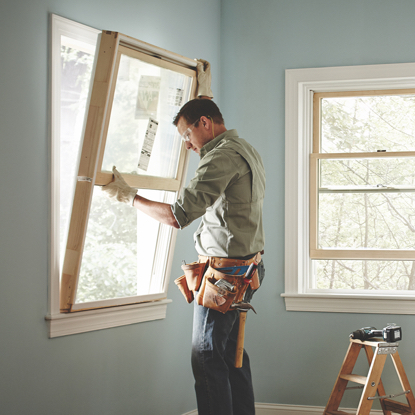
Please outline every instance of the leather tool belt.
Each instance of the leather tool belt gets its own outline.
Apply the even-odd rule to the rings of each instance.
[[[228,258],[199,256],[199,261],[181,266],[185,274],[175,280],[176,284],[184,296],[187,302],[190,303],[196,298],[196,302],[200,305],[225,313],[227,312],[232,304],[241,302],[249,284],[254,291],[260,286],[257,270],[253,275],[249,283],[244,282],[246,271],[250,264],[254,263],[259,264],[263,251],[258,253],[251,258],[246,260]]]

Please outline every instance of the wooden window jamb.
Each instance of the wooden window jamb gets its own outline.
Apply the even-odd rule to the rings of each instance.
[[[77,180],[75,190],[67,243],[62,272],[60,295],[60,313],[67,313],[73,310],[79,276],[93,190],[95,185],[103,185],[109,183],[112,179],[112,173],[101,171],[103,155],[117,76],[118,65],[122,52],[135,56],[139,54],[141,59],[154,63],[158,66],[179,71],[192,77],[191,97],[195,96],[196,87],[195,76],[195,69],[196,63],[192,60],[134,39],[116,32],[103,31],[99,37],[96,62],[93,78],[94,79],[91,93]],[[178,192],[184,179],[187,154],[184,145],[182,145],[175,179],[146,176],[122,174],[128,185],[145,189],[152,189]],[[148,50],[157,57],[149,56],[142,57],[143,53],[136,50]]]

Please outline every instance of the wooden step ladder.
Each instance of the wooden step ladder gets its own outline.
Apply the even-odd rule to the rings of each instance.
[[[415,399],[398,352],[398,347],[399,343],[387,343],[380,339],[371,339],[363,342],[355,339],[350,339],[350,344],[333,389],[323,415],[352,415],[338,409],[341,401],[349,381],[363,385],[363,390],[357,410],[355,415],[369,415],[374,400],[379,399],[384,415],[391,415],[392,412],[407,415],[415,415]],[[381,375],[388,355],[391,356],[401,384],[404,392],[391,395],[386,395],[381,379]],[[369,371],[367,376],[352,375],[352,371],[362,348],[364,348],[370,366]],[[401,395],[405,395],[408,405],[389,399]]]

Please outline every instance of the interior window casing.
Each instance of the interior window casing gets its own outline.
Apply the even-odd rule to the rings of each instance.
[[[62,153],[60,141],[61,125],[61,72],[62,68],[61,47],[67,43],[77,51],[85,49],[87,53],[93,54],[101,31],[94,29],[55,15],[51,15],[50,23],[51,35],[51,157],[51,252],[49,286],[49,311],[46,318],[49,324],[49,336],[53,337],[163,318],[165,317],[167,304],[171,301],[166,298],[167,286],[171,267],[176,231],[172,230],[158,232],[157,240],[161,238],[165,241],[159,246],[166,252],[162,255],[155,253],[156,264],[152,266],[151,272],[163,273],[163,279],[150,278],[148,288],[137,287],[137,299],[118,300],[114,303],[90,302],[84,307],[75,304],[71,313],[62,313],[59,298],[61,294],[60,283],[63,256],[60,248],[67,232],[60,224],[60,219],[63,213],[60,204],[61,183],[59,178]],[[151,170],[147,176],[145,171],[126,178],[130,185],[144,189],[165,189],[163,201],[171,204],[181,187],[186,174],[187,162],[187,154],[182,144],[179,153],[177,166],[170,166],[167,172],[167,177],[153,177]],[[133,48],[132,55],[140,55],[161,67],[173,68],[179,62],[193,78],[189,92],[189,98],[178,96],[175,91],[173,99],[177,101],[175,105],[183,104],[182,98],[188,99],[195,95],[195,61],[120,34],[124,43],[122,47]],[[97,184],[104,184],[111,179],[111,173],[98,168],[95,179]],[[140,292],[160,292],[152,298],[148,295],[140,296]],[[102,165],[103,150],[98,156]],[[159,160],[162,156],[156,156]]]
[[[314,272],[312,259],[319,255],[325,256],[324,250],[316,249],[315,239],[310,242],[310,236],[315,236],[317,232],[315,216],[316,212],[316,201],[310,200],[317,192],[311,188],[314,180],[309,177],[316,174],[317,164],[312,160],[316,157],[313,136],[319,127],[313,117],[320,102],[313,98],[319,94],[323,95],[334,92],[340,94],[352,94],[352,91],[362,91],[362,95],[381,90],[389,91],[415,88],[415,78],[412,72],[415,68],[415,63],[405,64],[326,68],[294,69],[286,71],[286,190],[285,291],[283,295],[287,310],[303,311],[406,314],[415,314],[415,297],[412,292],[355,290],[321,290],[312,289]],[[414,251],[409,249],[407,259],[413,260]],[[375,259],[393,259],[388,252],[385,257],[379,256]]]

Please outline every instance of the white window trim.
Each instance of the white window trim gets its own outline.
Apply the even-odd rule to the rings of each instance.
[[[45,319],[48,323],[50,338],[103,329],[165,318],[167,306],[172,300],[164,299],[144,303],[84,311],[66,314],[60,313],[59,296],[60,278],[59,253],[59,142],[55,138],[60,130],[60,100],[60,35],[66,36],[90,43],[95,43],[100,31],[53,14],[51,14],[50,24],[51,36],[50,51],[51,78],[50,76],[51,130],[50,143],[51,147],[50,198],[51,225],[50,230],[50,256],[49,269],[48,312]],[[175,242],[177,231],[174,229],[170,245],[169,262],[166,269],[171,270],[172,252]],[[186,177],[187,162],[185,162],[183,177]],[[167,282],[171,275],[166,275]],[[165,51],[168,59],[169,52]]]
[[[300,69],[286,69],[285,132],[285,293],[281,294],[285,299],[286,311],[297,311],[398,314],[415,314],[415,297],[407,295],[395,295],[391,292],[384,295],[361,293],[334,294],[330,292],[312,294],[305,291],[310,273],[311,263],[309,256],[309,156],[312,151],[312,126],[313,92],[396,89],[415,88],[415,63]]]

